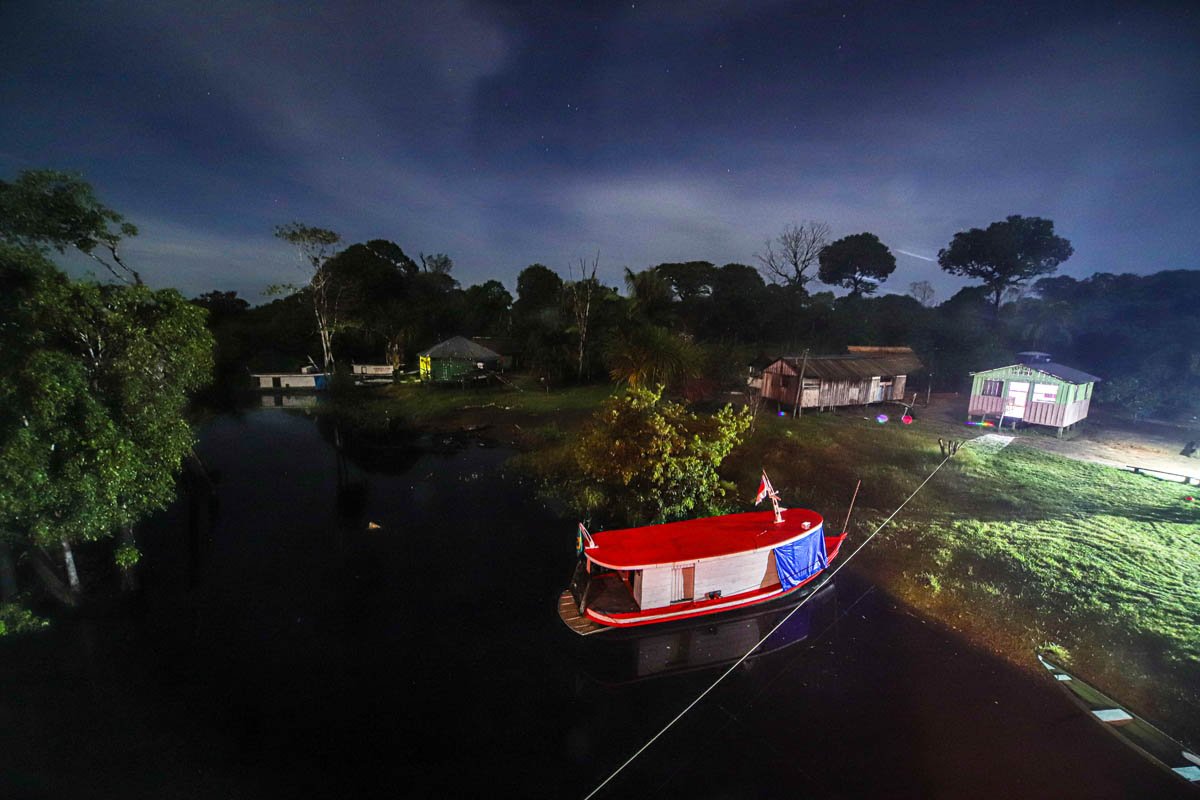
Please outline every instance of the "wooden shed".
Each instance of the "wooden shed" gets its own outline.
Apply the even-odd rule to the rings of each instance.
[[[451,382],[458,383],[499,370],[501,362],[501,355],[460,335],[440,343],[419,354],[419,372],[421,380],[434,383]]]
[[[778,358],[763,370],[761,393],[763,399],[776,401],[780,406],[795,407],[798,399],[802,408],[827,408],[904,400],[908,376],[924,367],[910,348],[849,348],[851,352],[839,355],[789,356]]]
[[[1087,416],[1095,383],[1101,379],[1086,372],[1051,361],[1049,354],[1038,352],[1018,353],[1021,363],[971,373],[973,379],[968,408],[968,419],[973,420],[977,415],[980,422],[994,417],[999,428],[1009,421],[1015,430],[1018,421],[1057,428],[1058,436]]]

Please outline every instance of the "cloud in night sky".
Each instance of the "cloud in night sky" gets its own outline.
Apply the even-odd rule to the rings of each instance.
[[[602,276],[617,285],[620,268],[691,259],[746,262],[789,222],[826,219],[837,235],[873,231],[899,255],[899,269],[885,288],[903,292],[911,281],[931,280],[944,298],[962,284],[929,261],[956,231],[1019,213],[1048,216],[1076,247],[1065,274],[1196,268],[1200,117],[1200,25],[1191,6],[1068,4],[1037,10],[949,2],[912,9],[891,4],[773,3],[499,4],[458,1],[426,4],[337,4],[320,11],[296,4],[10,3],[0,9],[0,30],[9,31],[0,59],[0,176],[39,166],[78,170],[96,185],[101,197],[141,225],[144,234],[127,248],[150,281],[192,293],[229,287],[255,299],[264,285],[294,278],[291,253],[269,237],[274,225],[296,219],[337,229],[350,241],[390,237],[410,252],[448,252],[464,285],[498,277],[511,288],[521,267],[538,261],[559,269],[600,250]]]

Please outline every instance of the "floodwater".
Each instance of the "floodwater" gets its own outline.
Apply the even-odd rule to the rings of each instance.
[[[182,499],[147,527],[143,599],[133,613],[57,622],[46,634],[0,642],[0,797],[245,798],[268,797],[585,797],[791,608],[776,608],[684,626],[576,637],[556,618],[556,597],[573,569],[574,523],[537,501],[532,488],[503,467],[510,453],[473,438],[446,437],[374,447],[341,438],[325,423],[284,408],[221,416],[201,429],[199,451],[216,479],[214,506],[198,495]],[[609,784],[599,796],[722,798],[972,797],[1161,798],[1194,796],[1186,786],[1132,752],[1077,710],[1053,682],[1019,672],[904,611],[847,569],[794,614],[768,643]]]

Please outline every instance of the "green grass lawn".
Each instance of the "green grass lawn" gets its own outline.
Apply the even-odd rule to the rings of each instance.
[[[1200,502],[1185,500],[1196,488],[1059,457],[1016,442],[989,455],[964,447],[863,553],[859,567],[901,599],[1019,661],[1029,659],[1033,648],[1051,644],[1072,659],[1077,670],[1182,735],[1200,738]],[[839,528],[856,479],[864,480],[850,545],[873,530],[942,459],[937,438],[972,436],[976,432],[955,427],[878,425],[869,414],[813,414],[800,420],[761,418],[754,435],[727,462],[730,477],[748,493],[753,491],[761,464],[790,503],[813,507]]]
[[[508,383],[472,389],[424,385],[419,383],[399,383],[381,387],[362,388],[330,405],[331,411],[364,428],[381,428],[393,421],[415,426],[480,423],[500,424],[514,422],[518,424],[536,423],[542,417],[569,425],[585,417],[616,390],[608,384],[558,388],[548,391],[534,380],[521,376],[508,378]]]

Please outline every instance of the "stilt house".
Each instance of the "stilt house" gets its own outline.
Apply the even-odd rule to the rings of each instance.
[[[501,356],[492,350],[460,336],[456,336],[440,343],[419,354],[419,371],[421,380],[434,383],[451,382],[462,382],[487,373],[496,371],[500,368]]]
[[[1015,428],[1018,421],[1057,428],[1058,435],[1087,417],[1095,383],[1102,379],[1086,372],[1051,361],[1049,353],[1031,352],[1018,353],[1020,363],[972,373],[973,379],[968,408],[969,421],[978,416],[979,420],[995,419],[999,428],[1008,422]]]
[[[778,358],[764,369],[761,388],[763,400],[772,400],[782,406],[795,407],[798,401],[803,408],[827,408],[904,400],[908,376],[924,367],[909,347],[851,347],[849,353],[840,355],[790,356]]]

